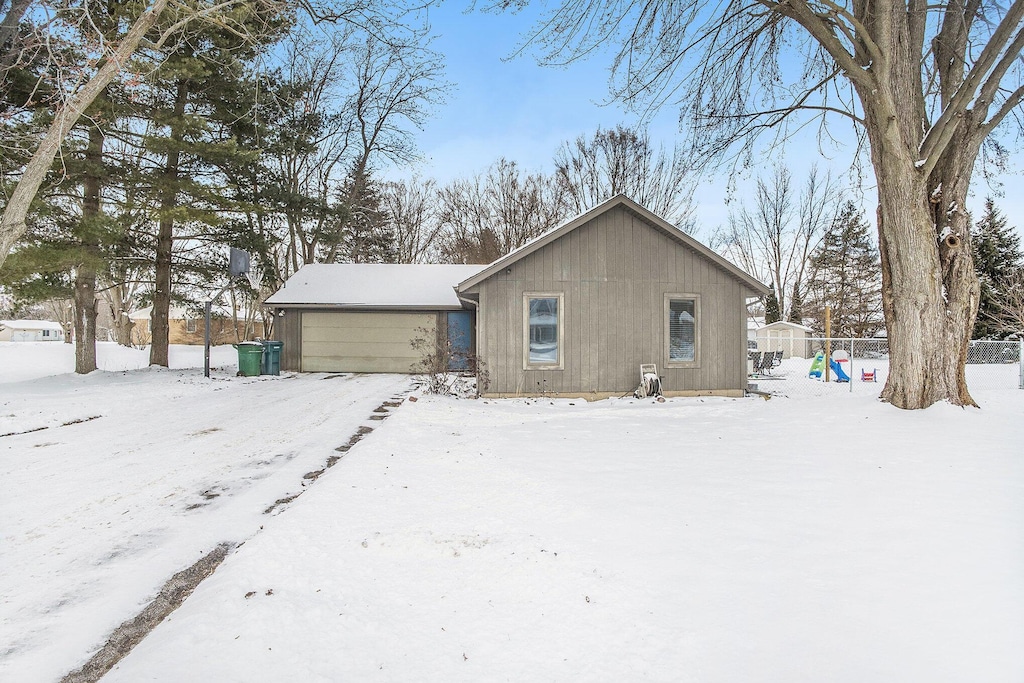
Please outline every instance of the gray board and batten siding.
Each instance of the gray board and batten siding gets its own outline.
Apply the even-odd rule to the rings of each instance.
[[[638,386],[640,363],[656,363],[666,395],[742,395],[747,385],[746,300],[767,293],[767,288],[682,232],[621,195],[504,258],[459,285],[460,295],[477,303],[477,354],[489,376],[485,395],[504,396],[544,394],[589,397],[627,394]],[[526,299],[530,296],[558,296],[562,310],[561,368],[530,369],[526,356]],[[679,297],[697,302],[696,360],[688,363],[670,363],[668,347],[668,300]]]

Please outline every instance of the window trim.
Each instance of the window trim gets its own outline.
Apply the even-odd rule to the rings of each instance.
[[[185,325],[186,333],[192,334],[198,332],[198,320],[195,318],[190,316],[185,318]]]
[[[564,370],[565,346],[564,323],[565,319],[564,308],[564,292],[523,292],[523,370]],[[557,300],[557,363],[550,363],[542,364],[530,362],[529,351],[530,338],[529,301],[533,299],[540,299],[542,298],[553,298]]]
[[[701,368],[701,330],[702,326],[701,305],[701,298],[699,294],[691,293],[679,293],[672,292],[664,294],[663,317],[664,341],[664,365],[668,368]],[[692,300],[694,304],[694,360],[688,361],[671,360],[670,325],[670,305],[672,300]]]

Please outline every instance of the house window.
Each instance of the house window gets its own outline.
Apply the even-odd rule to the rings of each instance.
[[[563,294],[559,293],[526,293],[524,297],[524,316],[525,349],[524,369],[561,369],[563,366],[562,329]]]
[[[186,318],[186,333],[195,333],[197,330],[197,320],[194,318]]]
[[[665,298],[667,357],[668,367],[697,367],[699,363],[699,339],[700,301],[697,295],[667,294]]]

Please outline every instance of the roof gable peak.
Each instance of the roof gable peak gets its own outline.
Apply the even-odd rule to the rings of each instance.
[[[644,207],[624,194],[620,193],[537,237],[490,264],[479,272],[458,285],[458,291],[463,292],[479,284],[496,273],[580,227],[587,224],[595,218],[611,210],[621,207],[640,218],[653,228],[662,231],[685,246],[695,251],[734,277],[759,294],[765,295],[769,292],[766,286],[674,225]]]

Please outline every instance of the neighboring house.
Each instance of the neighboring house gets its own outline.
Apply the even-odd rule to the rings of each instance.
[[[39,320],[5,320],[0,322],[0,341],[64,341],[65,333],[61,324],[56,322]]]
[[[472,311],[466,310],[453,286],[486,267],[481,265],[310,264],[303,267],[264,303],[275,310],[275,339],[282,341],[282,369],[301,371],[388,372],[407,373],[420,371],[424,353],[412,347],[418,339],[433,343],[438,337],[449,338],[468,355],[474,344]]]
[[[782,351],[784,358],[796,357],[801,358],[807,358],[812,356],[813,344],[807,340],[815,335],[812,328],[799,324],[785,321],[780,321],[757,328],[757,348],[761,351]]]
[[[192,312],[182,307],[171,306],[169,313],[169,344],[203,345],[205,341],[205,322],[203,313]],[[229,312],[214,310],[211,320],[211,343],[215,345],[233,343],[244,340],[264,337],[264,329],[262,321],[256,321],[251,329],[247,330],[244,322],[240,319],[236,324]],[[132,322],[131,340],[134,345],[146,345],[152,342],[151,313],[151,306],[130,313],[128,317]]]
[[[656,363],[666,395],[743,395],[747,376],[746,307],[748,300],[768,294],[767,287],[669,223],[620,195],[552,230],[488,266],[377,266],[349,264],[305,266],[266,302],[276,310],[275,337],[284,342],[281,368],[306,371],[415,372],[418,356],[409,352],[416,328],[467,341],[478,361],[483,393],[488,396],[547,395],[595,398],[628,394],[639,384],[641,363]]]

